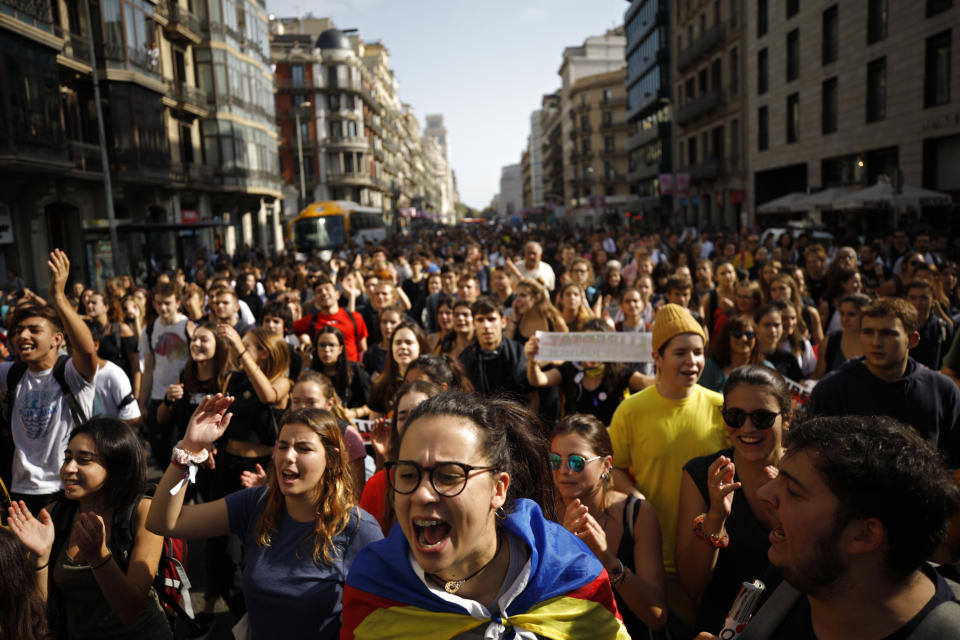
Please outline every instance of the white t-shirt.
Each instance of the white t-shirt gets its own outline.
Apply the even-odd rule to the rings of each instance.
[[[101,366],[96,376],[95,383],[95,394],[92,415],[117,418],[121,420],[134,420],[140,418],[139,404],[135,401],[127,402],[121,409],[119,405],[128,395],[132,394],[132,387],[128,377],[121,367],[110,361],[102,361]]]
[[[515,264],[518,270],[524,279],[533,279],[542,281],[544,285],[549,291],[553,291],[555,284],[555,275],[551,266],[545,262],[541,260],[536,268],[532,270],[527,269],[525,262],[519,261]]]
[[[60,386],[53,376],[53,368],[37,373],[27,370],[17,386],[11,423],[15,449],[10,491],[30,495],[51,494],[61,488],[59,472],[70,433],[75,427],[69,408]],[[95,383],[87,381],[78,373],[71,358],[66,362],[65,379],[85,416],[91,417],[94,403]],[[0,363],[0,387],[6,393],[7,375],[13,362]]]
[[[148,333],[146,329],[141,333],[139,344],[140,353],[154,353],[154,366],[150,398],[154,400],[163,400],[168,386],[177,382],[189,356],[189,345],[186,334],[186,326],[188,319],[182,315],[177,322],[168,326],[163,324],[158,317],[154,322],[154,331],[151,339],[152,347],[147,343]]]

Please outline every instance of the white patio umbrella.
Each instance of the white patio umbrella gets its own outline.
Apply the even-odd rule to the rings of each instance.
[[[801,206],[806,209],[827,210],[835,209],[834,204],[836,200],[849,195],[853,193],[853,189],[846,187],[831,187],[815,193],[811,194],[796,202],[796,206]]]
[[[757,208],[757,212],[761,214],[789,213],[803,211],[806,209],[802,207],[798,208],[796,203],[809,195],[804,192],[793,192],[762,204]]]
[[[835,209],[853,209],[894,208],[909,207],[918,208],[928,206],[948,206],[953,202],[949,195],[908,185],[904,185],[900,194],[894,193],[894,186],[888,182],[879,182],[873,186],[855,191],[839,198],[833,203]]]

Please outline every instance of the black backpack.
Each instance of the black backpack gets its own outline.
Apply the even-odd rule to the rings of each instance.
[[[15,446],[12,431],[12,420],[18,385],[27,371],[27,364],[21,361],[16,361],[8,371],[6,379],[7,392],[2,403],[2,414],[0,414],[0,476],[9,482],[12,478],[12,463]],[[74,423],[77,427],[86,421],[86,417],[66,380],[65,369],[69,356],[61,355],[53,368],[52,375],[57,382],[66,401]]]

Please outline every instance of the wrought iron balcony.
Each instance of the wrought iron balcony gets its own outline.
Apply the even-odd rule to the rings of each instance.
[[[680,52],[677,58],[677,67],[678,71],[683,72],[689,68],[705,55],[710,52],[724,42],[726,35],[726,24],[721,21],[705,31],[700,37],[695,40],[685,49]]]
[[[692,101],[686,103],[677,110],[676,121],[680,125],[690,122],[710,113],[720,107],[723,103],[723,90],[716,88],[700,95]]]

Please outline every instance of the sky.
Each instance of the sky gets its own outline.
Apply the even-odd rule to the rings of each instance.
[[[268,12],[282,18],[312,13],[316,17],[331,17],[338,29],[356,28],[364,41],[382,40],[390,55],[390,65],[398,79],[400,100],[412,105],[423,127],[427,113],[444,115],[451,166],[455,170],[461,200],[470,207],[484,209],[499,190],[500,169],[505,165],[518,163],[530,132],[530,113],[540,107],[542,95],[560,89],[559,69],[564,47],[582,45],[585,38],[622,24],[628,1],[622,0],[428,0],[267,0]]]

